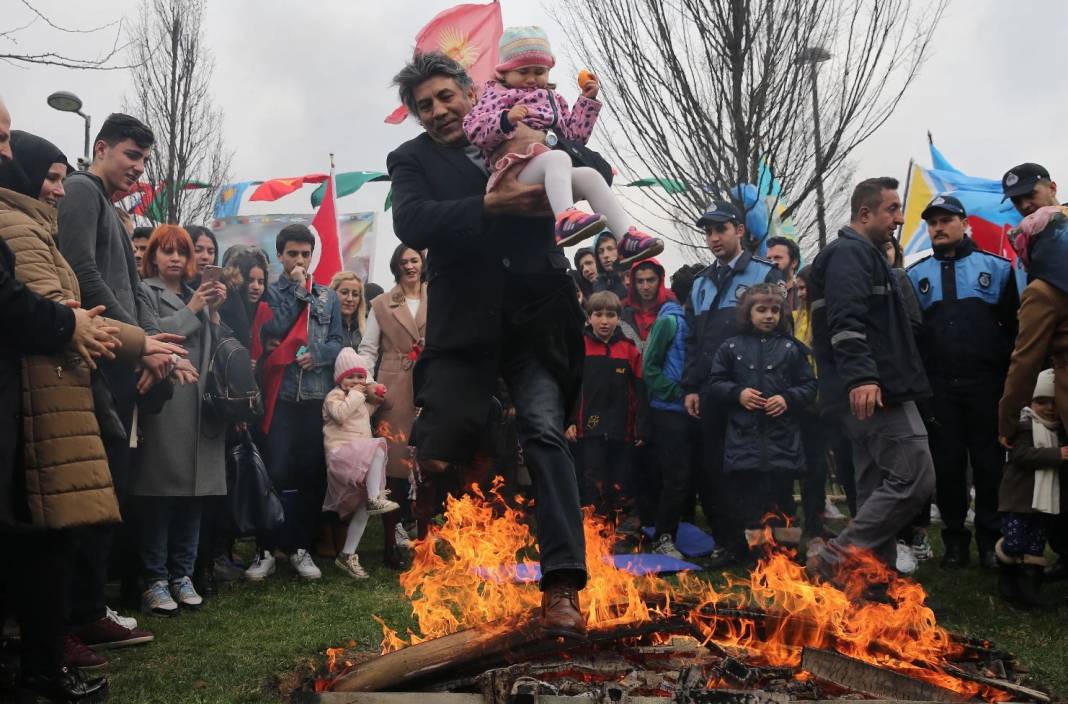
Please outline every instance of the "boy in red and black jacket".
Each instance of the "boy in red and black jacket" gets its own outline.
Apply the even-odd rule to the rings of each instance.
[[[580,404],[566,434],[569,440],[578,442],[578,451],[584,476],[582,501],[584,505],[593,504],[598,514],[612,519],[621,518],[616,512],[629,513],[633,503],[633,448],[642,446],[648,437],[648,408],[642,377],[642,359],[638,346],[620,332],[619,324],[622,305],[616,293],[603,291],[593,294],[587,301],[589,323],[585,331],[585,357]]]

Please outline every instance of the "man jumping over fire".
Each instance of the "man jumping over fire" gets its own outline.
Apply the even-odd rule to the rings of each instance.
[[[564,434],[565,409],[577,390],[583,358],[582,326],[584,319],[567,272],[568,262],[554,240],[554,222],[542,185],[524,185],[507,172],[493,192],[486,194],[487,168],[478,149],[470,147],[461,124],[477,99],[474,85],[462,66],[441,53],[418,54],[395,77],[401,100],[426,131],[392,151],[387,162],[393,190],[395,233],[408,247],[428,251],[427,342],[414,371],[415,402],[421,410],[411,433],[421,471],[427,474],[442,472],[451,464],[474,462],[490,418],[497,375],[504,377],[516,408],[519,437],[538,489],[535,509],[542,575],[542,626],[549,635],[584,638],[586,625],[578,609],[577,593],[586,583],[585,547],[575,468]],[[512,139],[526,144],[545,140],[545,133],[518,124]]]

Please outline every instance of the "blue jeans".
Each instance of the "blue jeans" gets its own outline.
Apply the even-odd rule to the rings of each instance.
[[[198,548],[202,506],[203,500],[199,497],[137,497],[140,506],[141,528],[140,553],[144,578],[147,583],[163,580],[170,581],[193,575]]]

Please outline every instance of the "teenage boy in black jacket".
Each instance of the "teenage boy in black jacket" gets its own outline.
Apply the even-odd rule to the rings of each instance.
[[[839,414],[853,444],[858,510],[852,522],[837,537],[809,551],[809,571],[830,579],[846,557],[845,547],[867,548],[892,568],[896,561],[896,534],[913,519],[930,498],[934,489],[934,470],[924,425],[915,401],[931,395],[898,284],[882,251],[903,219],[897,180],[883,177],[865,180],[856,186],[851,199],[851,222],[813,262],[811,301],[814,351],[820,375],[820,396],[827,413]]]

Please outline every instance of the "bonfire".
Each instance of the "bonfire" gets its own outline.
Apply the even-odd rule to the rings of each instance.
[[[746,680],[787,679],[791,693],[812,687],[813,671],[841,665],[886,673],[891,678],[881,685],[899,695],[905,682],[918,685],[916,698],[964,701],[1049,700],[1043,694],[1008,682],[1003,668],[1013,660],[985,642],[960,638],[938,625],[921,586],[889,569],[869,554],[857,550],[831,583],[810,580],[791,549],[775,544],[769,528],[761,541],[767,553],[744,578],[725,574],[719,585],[685,572],[670,578],[653,575],[635,576],[612,562],[617,539],[613,524],[584,510],[589,581],[579,600],[591,636],[589,643],[545,642],[536,628],[541,595],[531,577],[537,573],[536,543],[526,518],[531,502],[520,496],[506,502],[499,477],[487,494],[474,485],[465,496],[448,498],[443,523],[415,545],[412,567],[400,576],[400,584],[410,601],[416,628],[401,635],[382,621],[381,656],[355,666],[343,657],[344,649],[328,650],[329,675],[320,679],[316,689],[342,691],[397,689],[436,677],[451,676],[486,691],[486,672],[506,665],[515,677],[536,672],[547,682],[547,667],[533,664],[548,657],[571,662],[570,676],[586,667],[580,679],[604,684],[615,676],[589,659],[610,647],[615,663],[655,653],[677,665],[680,652],[690,653],[688,670],[644,682],[644,690],[670,696],[685,684],[710,689],[735,687]],[[885,597],[876,602],[862,597],[875,585],[883,585]],[[881,694],[843,685],[834,691]],[[988,667],[964,667],[962,663],[985,663]]]

